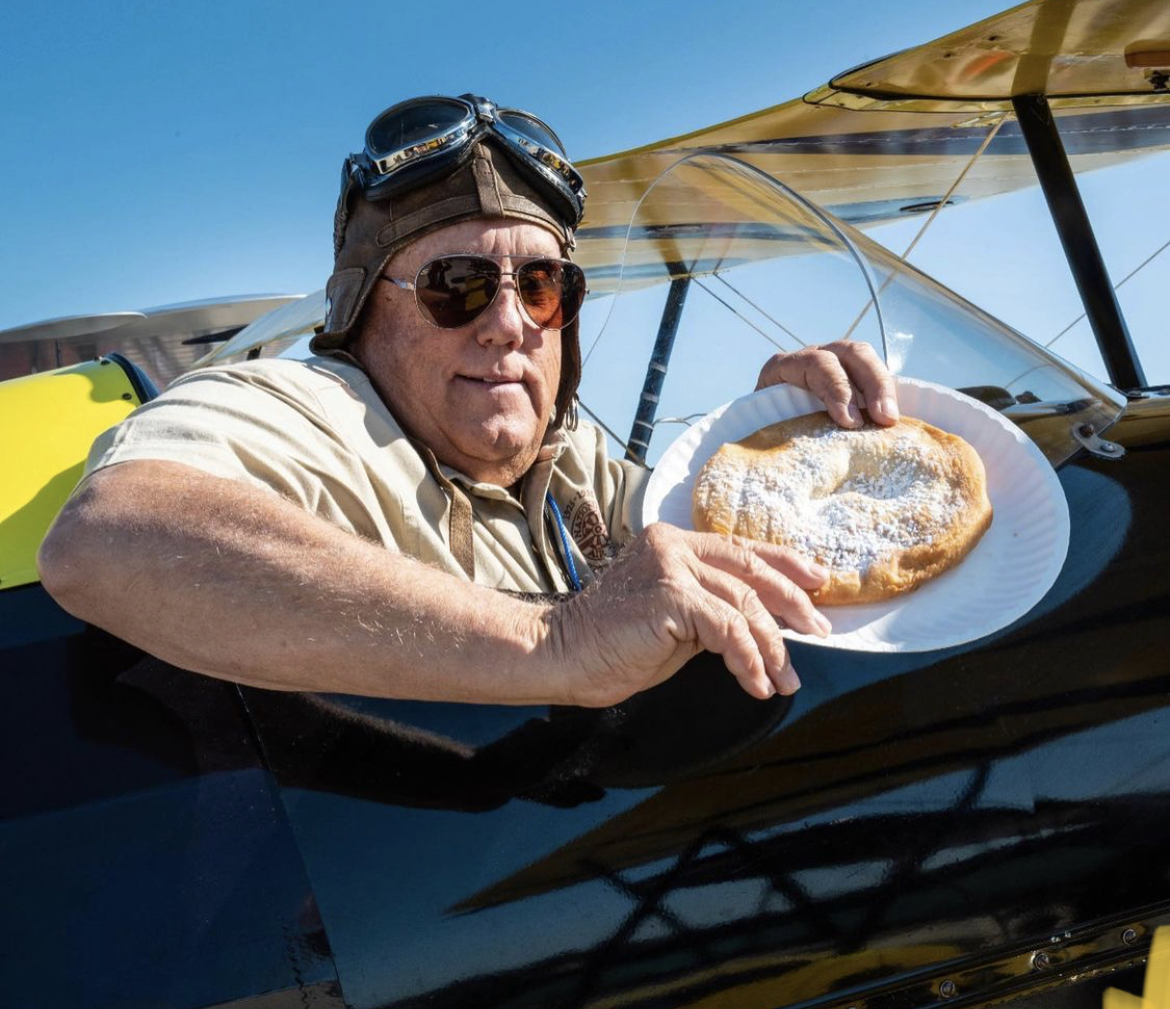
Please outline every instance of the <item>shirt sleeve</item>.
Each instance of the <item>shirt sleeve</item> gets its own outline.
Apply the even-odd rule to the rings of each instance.
[[[127,420],[100,435],[87,458],[85,475],[127,461],[154,460],[178,462],[218,477],[239,480],[281,495],[344,528],[352,529],[353,488],[366,480],[360,462],[327,423],[310,389],[288,389],[252,374],[224,369],[210,369],[177,379],[162,395],[139,408]]]

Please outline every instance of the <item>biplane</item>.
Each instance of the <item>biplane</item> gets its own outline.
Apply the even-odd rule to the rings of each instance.
[[[872,341],[896,373],[961,389],[1023,430],[1058,478],[1070,519],[1069,550],[1054,584],[1028,612],[979,639],[923,650],[864,651],[791,644],[805,686],[793,698],[753,701],[705,654],[663,685],[609,710],[518,708],[279,693],[215,681],[174,667],[62,611],[37,583],[35,549],[78,477],[90,441],[190,366],[263,354],[299,352],[324,313],[323,295],[229,300],[43,323],[0,333],[4,481],[0,489],[0,650],[4,704],[2,1004],[18,1007],[556,1007],[904,1009],[940,1005],[1097,1006],[1107,985],[1139,990],[1154,928],[1170,922],[1170,545],[1164,527],[1170,484],[1170,390],[1148,385],[1077,193],[1075,173],[1170,149],[1170,10],[1159,0],[1035,0],[940,39],[840,74],[814,93],[728,123],[585,164],[590,201],[578,244],[593,296],[582,334],[585,351],[602,356],[616,338],[649,354],[647,368],[619,379],[635,390],[628,418],[603,417],[631,459],[652,460],[665,422],[704,413],[737,393],[769,344],[788,348],[828,334]],[[863,228],[1040,183],[1109,375],[1089,376],[867,238]],[[703,388],[670,386],[671,359],[706,354]]]

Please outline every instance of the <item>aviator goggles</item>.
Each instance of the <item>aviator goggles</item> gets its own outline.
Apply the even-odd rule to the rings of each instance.
[[[558,331],[569,325],[578,315],[586,293],[585,275],[582,269],[570,261],[552,258],[533,258],[523,262],[515,271],[505,271],[493,258],[474,254],[452,254],[429,261],[420,268],[413,282],[380,275],[403,290],[413,291],[418,311],[424,320],[441,329],[458,329],[471,323],[486,311],[496,298],[505,276],[511,276],[524,312],[532,323],[542,328]]]
[[[466,93],[457,98],[433,96],[412,99],[385,110],[367,128],[364,151],[348,156],[343,169],[343,187],[352,183],[361,188],[367,199],[376,200],[402,193],[450,173],[470,158],[475,145],[489,135],[495,139],[532,183],[557,200],[573,229],[581,222],[586,194],[582,177],[568,160],[562,144],[551,128],[531,114],[516,109],[502,109],[486,98]]]

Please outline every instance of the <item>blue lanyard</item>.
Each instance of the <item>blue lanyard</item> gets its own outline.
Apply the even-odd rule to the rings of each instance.
[[[564,559],[570,581],[575,591],[581,591],[582,587],[575,565],[570,547],[569,539],[560,510],[550,492],[546,492],[546,501],[549,506],[558,531]]]

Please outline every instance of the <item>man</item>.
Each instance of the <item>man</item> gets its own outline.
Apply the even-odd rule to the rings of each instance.
[[[575,316],[584,292],[579,270],[566,260],[583,206],[584,190],[552,131],[533,117],[465,96],[402,102],[374,120],[363,152],[348,159],[335,224],[335,271],[328,285],[330,312],[308,363],[270,359],[188,375],[95,444],[85,478],[50,532],[39,555],[44,585],[66,609],[177,665],[254,686],[412,698],[524,704],[610,705],[665,680],[702,648],[718,652],[747,693],[761,699],[799,687],[772,614],[799,631],[825,635],[830,625],[807,598],[825,573],[782,548],[659,526],[637,532],[639,470],[607,459],[601,434],[572,420],[580,362]],[[881,424],[898,419],[892,380],[867,345],[844,343],[773,357],[761,372],[760,385],[788,381],[818,394],[838,423],[857,427],[862,406]],[[585,590],[557,603],[520,596],[579,588]]]

